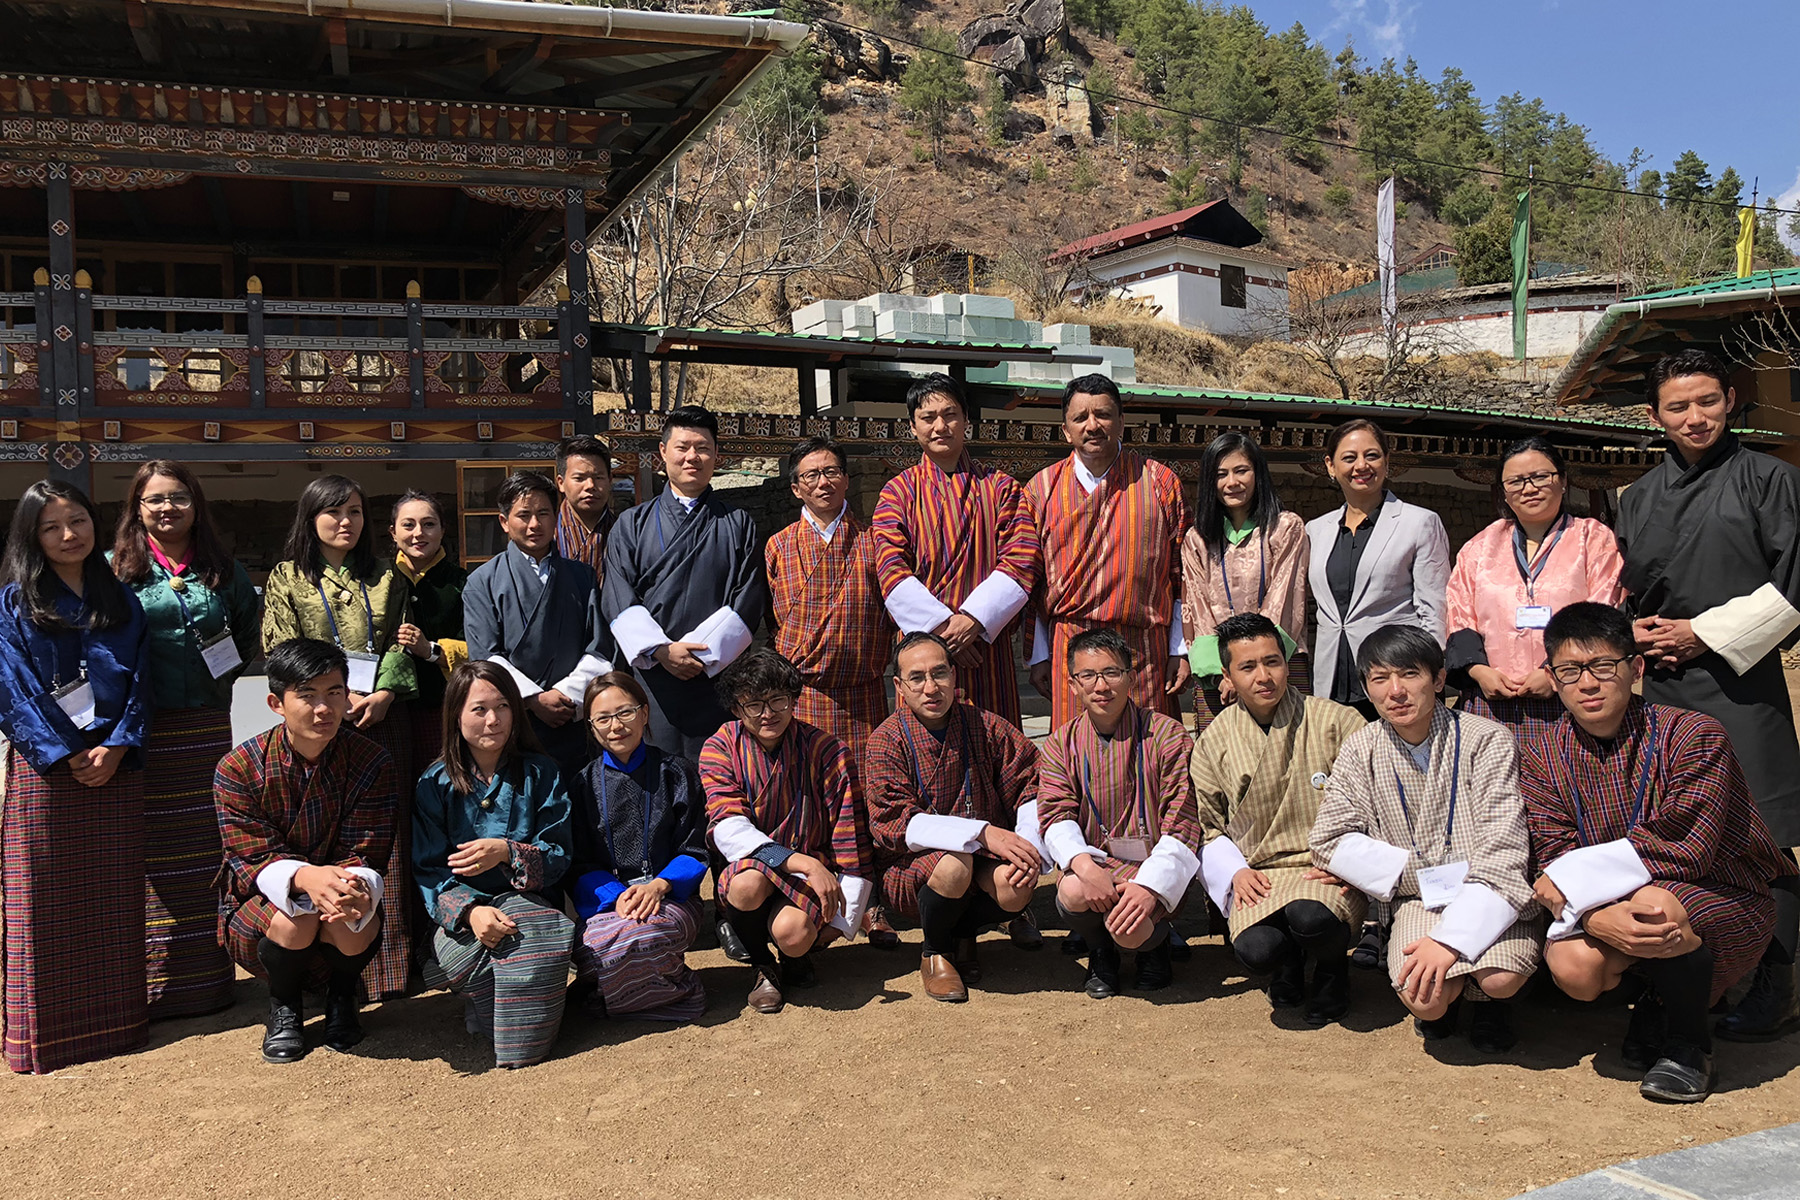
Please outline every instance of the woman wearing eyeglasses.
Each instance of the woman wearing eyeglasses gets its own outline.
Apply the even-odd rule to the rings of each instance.
[[[1564,711],[1544,662],[1543,630],[1555,611],[1580,600],[1618,607],[1622,558],[1612,531],[1599,520],[1572,516],[1565,509],[1567,477],[1562,455],[1545,439],[1533,436],[1514,443],[1502,455],[1497,470],[1506,513],[1461,548],[1447,590],[1449,637],[1445,663],[1462,694],[1459,708],[1503,722],[1522,738],[1561,718]]]
[[[259,651],[261,602],[243,566],[230,557],[216,531],[199,481],[182,464],[159,460],[146,463],[137,471],[117,526],[111,559],[113,574],[136,594],[149,626],[149,660],[142,669],[153,684],[154,706],[144,768],[146,955],[149,1012],[152,1019],[211,1013],[231,1004],[236,968],[218,943],[216,875],[223,850],[213,802],[214,771],[232,746],[231,709],[233,683]]]
[[[695,769],[686,759],[665,754],[644,740],[649,721],[648,696],[630,672],[611,672],[595,678],[586,689],[583,708],[591,739],[601,752],[570,784],[574,831],[574,865],[569,874],[571,900],[584,925],[575,946],[576,987],[592,1015],[676,1022],[695,1021],[705,1009],[705,993],[697,975],[685,965],[685,953],[696,940],[703,916],[697,890],[707,870],[705,798]]]

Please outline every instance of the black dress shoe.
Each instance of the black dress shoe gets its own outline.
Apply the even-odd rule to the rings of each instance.
[[[782,984],[784,988],[811,988],[817,986],[816,972],[810,954],[793,957],[783,952],[780,957]]]
[[[335,987],[327,992],[322,1042],[326,1047],[339,1052],[346,1052],[362,1042],[365,1036],[359,1017],[360,1006],[359,999],[354,989],[341,990]]]
[[[953,963],[964,984],[968,986],[973,986],[979,983],[983,975],[978,954],[978,940],[973,937],[960,937],[955,941],[951,957]]]
[[[1080,956],[1086,954],[1088,950],[1085,940],[1078,934],[1071,932],[1063,938],[1061,945],[1061,953],[1067,956]]]
[[[750,952],[729,921],[722,919],[717,922],[717,933],[720,947],[729,960],[746,964],[751,961]]]
[[[1665,1056],[1658,1060],[1646,1074],[1640,1086],[1640,1094],[1648,1099],[1671,1103],[1697,1103],[1705,1100],[1716,1084],[1716,1069],[1712,1055],[1685,1043],[1672,1041],[1665,1049]]]
[[[1351,1010],[1347,965],[1340,963],[1333,970],[1317,965],[1309,985],[1304,1017],[1307,1024],[1314,1027],[1321,1027],[1342,1019]]]
[[[1504,1053],[1516,1046],[1517,1038],[1512,1025],[1510,1004],[1504,1000],[1491,999],[1485,1003],[1473,1004],[1469,1037],[1472,1045],[1481,1052],[1492,1054]]]
[[[1166,938],[1153,948],[1138,951],[1135,957],[1136,967],[1133,986],[1136,991],[1145,992],[1161,990],[1170,986],[1173,980],[1170,940]]]
[[[1117,945],[1109,938],[1103,938],[1100,944],[1092,949],[1089,955],[1089,967],[1085,990],[1088,996],[1095,999],[1105,999],[1118,995],[1120,991],[1119,973],[1121,964],[1121,957]]]
[[[1376,970],[1382,968],[1385,955],[1386,931],[1381,924],[1374,922],[1365,922],[1358,943],[1350,955],[1350,963],[1357,968],[1367,970]]]
[[[288,1005],[272,998],[262,1046],[262,1056],[266,1062],[278,1064],[292,1063],[304,1057],[306,1050],[303,1028],[303,1012],[298,1004]]]
[[[1620,1047],[1621,1060],[1628,1068],[1648,1072],[1662,1058],[1667,1035],[1665,1010],[1659,998],[1652,992],[1645,992],[1634,1004],[1626,1033]]]
[[[1272,1007],[1279,1009],[1299,1007],[1304,1001],[1305,977],[1305,959],[1299,952],[1290,952],[1275,968],[1268,986],[1268,994]]]
[[[1795,993],[1795,965],[1764,961],[1757,966],[1750,989],[1739,1003],[1715,1025],[1718,1037],[1737,1042],[1764,1042],[1776,1040],[1800,1028],[1800,1000]]]
[[[1030,913],[1025,911],[1012,918],[1007,925],[1007,932],[1013,946],[1023,951],[1035,951],[1042,948],[1043,938]]]
[[[1188,962],[1192,956],[1192,949],[1186,940],[1171,928],[1167,938],[1170,957],[1173,962]]]
[[[1457,1030],[1463,1001],[1460,995],[1449,1006],[1443,1016],[1433,1019],[1414,1018],[1414,1030],[1426,1041],[1435,1041],[1450,1038]]]

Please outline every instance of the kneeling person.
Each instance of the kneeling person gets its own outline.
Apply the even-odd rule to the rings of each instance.
[[[327,642],[291,638],[268,654],[269,707],[283,723],[235,748],[219,762],[213,792],[224,848],[220,942],[240,966],[269,980],[271,1006],[261,1052],[268,1063],[294,1062],[306,1053],[302,990],[322,965],[327,978],[323,1043],[344,1052],[364,1039],[359,1019],[359,975],[380,949],[383,878],[395,835],[397,796],[390,757],[378,744],[342,724],[350,704],[345,653]]]
[[[1497,722],[1447,709],[1438,698],[1445,681],[1443,650],[1432,635],[1417,627],[1393,624],[1370,634],[1356,654],[1366,693],[1382,718],[1347,738],[1331,772],[1310,841],[1313,857],[1331,877],[1393,906],[1388,961],[1390,979],[1423,1036],[1431,1041],[1452,1035],[1470,976],[1478,987],[1470,1036],[1476,1048],[1497,1053],[1516,1043],[1505,1003],[1527,982],[1541,959],[1542,924],[1528,875],[1529,847],[1513,734]]]
[[[903,637],[895,654],[896,689],[902,705],[869,738],[866,762],[866,793],[883,892],[892,910],[919,923],[923,936],[921,972],[924,990],[933,1000],[966,1001],[967,985],[980,981],[975,936],[984,925],[1003,924],[1029,906],[1044,865],[1038,850],[1016,831],[1021,822],[1036,826],[1037,750],[1014,724],[958,699],[957,672],[946,641],[921,630]]]
[[[1367,908],[1364,894],[1319,880],[1308,844],[1332,766],[1344,742],[1367,723],[1354,709],[1289,688],[1287,656],[1277,626],[1259,613],[1243,613],[1221,622],[1216,632],[1220,663],[1240,702],[1224,707],[1195,741],[1190,773],[1204,837],[1200,866],[1203,884],[1228,921],[1230,946],[1248,970],[1270,974],[1269,999],[1279,1009],[1305,1004],[1305,1020],[1316,1027],[1341,1018],[1350,1009],[1347,950]],[[1306,959],[1315,962],[1310,987],[1306,977]]]
[[[1066,655],[1069,685],[1082,709],[1076,717],[1051,734],[1041,751],[1037,811],[1046,847],[1062,871],[1057,887],[1057,910],[1090,949],[1087,995],[1101,1000],[1119,993],[1120,948],[1136,951],[1135,988],[1154,991],[1171,984],[1169,922],[1199,867],[1200,830],[1187,768],[1191,742],[1180,722],[1164,713],[1141,708],[1131,700],[1134,672],[1142,667],[1126,639],[1110,628],[1080,632],[1069,640]]]
[[[1544,958],[1559,986],[1576,999],[1594,1000],[1634,969],[1648,981],[1620,1050],[1628,1065],[1646,1072],[1640,1091],[1650,1099],[1679,1102],[1703,1101],[1716,1083],[1708,1009],[1758,964],[1775,926],[1769,883],[1789,870],[1753,801],[1726,730],[1712,716],[1642,701],[1631,690],[1643,668],[1629,619],[1613,608],[1578,602],[1555,613],[1544,632],[1549,669],[1568,715],[1521,746],[1520,774],[1536,861],[1545,864],[1535,890],[1554,918]]]

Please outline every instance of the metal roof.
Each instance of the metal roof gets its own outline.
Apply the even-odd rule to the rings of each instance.
[[[1051,261],[1074,257],[1091,257],[1134,245],[1178,234],[1182,234],[1236,248],[1246,247],[1262,241],[1262,234],[1224,199],[1220,199],[1090,236],[1063,246],[1050,255]]]

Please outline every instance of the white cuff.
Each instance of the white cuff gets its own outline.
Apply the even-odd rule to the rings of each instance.
[[[1773,650],[1800,625],[1800,613],[1773,583],[1765,583],[1747,596],[1738,597],[1696,615],[1690,623],[1694,632],[1708,648],[1718,654],[1741,676]]]
[[[488,661],[504,669],[513,679],[520,691],[522,699],[529,699],[544,690],[538,683],[512,665],[505,657],[494,655]],[[579,697],[575,700],[579,703]]]
[[[1562,940],[1582,933],[1581,920],[1594,910],[1629,896],[1651,881],[1651,876],[1629,839],[1621,838],[1611,842],[1579,848],[1564,854],[1544,868],[1544,872],[1562,893],[1566,901],[1562,914],[1553,921],[1546,935],[1548,940]]]
[[[1471,963],[1479,959],[1518,918],[1518,910],[1492,889],[1480,883],[1465,882],[1454,899],[1446,906],[1438,923],[1429,935],[1433,940],[1455,950]]]
[[[972,853],[979,847],[978,839],[987,822],[969,818],[935,814],[921,813],[910,817],[905,829],[905,837],[908,850],[914,852],[937,850],[949,852]]]
[[[843,903],[838,913],[829,924],[844,932],[847,941],[853,940],[860,928],[863,915],[873,894],[873,882],[854,875],[840,874],[838,880],[843,898]]]
[[[311,864],[302,859],[286,858],[276,860],[264,866],[258,873],[255,880],[258,889],[278,911],[289,917],[313,914],[315,909],[310,897],[303,893],[296,896],[292,894],[292,881],[297,872]]]
[[[1031,650],[1027,663],[1028,668],[1050,659],[1051,651],[1049,629],[1041,616],[1035,617]]]
[[[596,678],[612,669],[611,664],[605,660],[590,654],[584,654],[571,673],[552,687],[572,700],[579,710],[589,684]]]
[[[385,893],[385,881],[380,873],[368,867],[347,867],[347,872],[363,880],[372,898],[372,904],[361,918],[345,926],[350,933],[360,933],[374,918],[380,910]]]
[[[1060,869],[1068,871],[1074,858],[1082,854],[1090,854],[1099,863],[1106,857],[1105,852],[1088,844],[1080,826],[1075,820],[1065,818],[1050,825],[1043,833],[1043,840],[1050,855]]]
[[[1342,838],[1324,869],[1373,898],[1382,901],[1392,900],[1394,889],[1411,857],[1409,851],[1360,833],[1351,833]]]
[[[916,576],[906,576],[884,598],[885,607],[902,633],[936,630],[953,615],[952,610],[940,602]]]
[[[1170,657],[1186,657],[1190,645],[1186,641],[1180,602],[1176,601],[1172,606],[1172,612],[1170,624]]]
[[[689,633],[682,637],[680,641],[703,643],[708,649],[695,651],[695,657],[705,664],[705,672],[708,677],[715,677],[748,648],[753,640],[752,633],[736,612],[728,606],[722,606],[702,621]]]
[[[763,846],[771,844],[773,840],[757,828],[747,817],[731,816],[722,819],[712,833],[712,843],[721,856],[728,861],[738,861],[748,858]]]
[[[1200,857],[1200,868],[1203,885],[1213,902],[1223,914],[1229,915],[1232,886],[1236,873],[1250,866],[1240,849],[1229,837],[1221,836],[1204,845]]]
[[[982,625],[984,639],[992,644],[1028,601],[1028,594],[1016,581],[996,570],[979,583],[961,605],[961,611],[973,617]]]
[[[1037,852],[1046,870],[1053,860],[1043,838],[1038,815],[1037,802],[1035,798],[1019,806],[1015,812],[1015,832],[1029,842]]]
[[[1163,835],[1139,868],[1132,881],[1155,893],[1172,914],[1179,905],[1187,888],[1202,864],[1193,850],[1179,839],[1169,835]]]
[[[669,644],[673,641],[642,605],[635,605],[623,611],[610,622],[610,628],[623,660],[635,666],[646,667],[651,664],[654,650]]]

